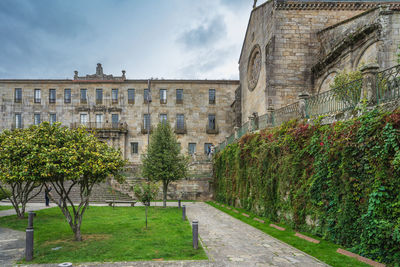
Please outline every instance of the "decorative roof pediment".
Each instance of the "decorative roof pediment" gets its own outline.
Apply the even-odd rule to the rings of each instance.
[[[91,75],[82,76],[78,76],[78,71],[75,70],[74,73],[74,80],[85,81],[122,81],[126,80],[125,71],[126,70],[122,70],[122,76],[119,76],[107,75],[103,73],[103,69],[101,64],[99,63],[98,62],[96,69],[96,73]]]

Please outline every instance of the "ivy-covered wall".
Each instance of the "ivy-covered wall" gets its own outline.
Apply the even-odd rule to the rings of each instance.
[[[243,136],[238,142],[230,145],[214,157],[215,200],[247,209],[272,220],[286,223],[299,230],[308,231],[346,247],[364,256],[387,263],[400,263],[400,110],[390,113],[385,113],[375,110],[354,119],[327,125],[321,125],[316,121],[312,125],[301,122],[291,121],[277,128]]]

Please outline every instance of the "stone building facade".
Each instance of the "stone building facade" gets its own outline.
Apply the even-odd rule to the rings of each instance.
[[[329,89],[329,85],[338,71],[343,69],[354,70],[361,64],[376,62],[383,68],[395,65],[399,42],[399,13],[400,3],[396,1],[314,1],[302,0],[298,1],[270,0],[259,5],[255,5],[251,13],[240,56],[239,63],[241,98],[241,113],[242,123],[255,113],[265,114],[270,106],[276,109],[298,100],[298,95],[303,92],[314,94]]]
[[[190,198],[202,199],[211,197],[209,182],[212,174],[211,167],[206,155],[207,148],[212,144],[216,145],[231,133],[234,114],[231,109],[231,105],[235,98],[235,90],[240,82],[233,80],[134,80],[126,79],[125,71],[118,77],[104,74],[101,64],[98,64],[94,75],[79,76],[77,70],[72,80],[0,80],[0,131],[4,129],[25,128],[43,121],[59,122],[68,127],[74,128],[84,125],[90,130],[94,130],[99,138],[106,141],[115,148],[120,149],[123,155],[131,164],[128,185],[113,185],[126,193],[136,178],[140,178],[140,172],[137,171],[147,147],[148,137],[148,130],[152,130],[161,120],[168,120],[175,131],[182,153],[187,154],[192,158],[189,177],[185,180],[170,186],[175,192],[171,191],[170,196],[175,198],[178,191]],[[149,85],[152,101],[147,105],[147,98]]]
[[[0,94],[1,118],[0,129],[9,129],[28,126],[42,121],[57,121],[68,127],[74,128],[84,125],[88,128],[96,131],[98,136],[106,140],[113,146],[120,149],[126,159],[135,164],[140,163],[141,155],[146,151],[147,143],[148,123],[152,124],[150,131],[162,120],[167,119],[173,127],[184,153],[194,154],[200,157],[205,154],[205,147],[211,144],[216,144],[230,134],[234,118],[230,106],[234,100],[234,93],[239,81],[228,80],[130,80],[125,78],[125,72],[119,77],[103,74],[102,68],[99,63],[96,74],[79,77],[77,71],[73,80],[0,80]],[[149,113],[145,97],[149,83],[152,100],[149,105]]]

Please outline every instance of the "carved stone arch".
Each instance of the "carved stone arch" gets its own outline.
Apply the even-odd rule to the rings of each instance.
[[[250,55],[247,68],[247,76],[248,90],[253,91],[257,85],[259,78],[262,65],[262,56],[260,47],[257,43],[253,48],[250,54]]]
[[[330,90],[330,83],[333,82],[334,77],[340,72],[340,70],[335,68],[331,68],[333,69],[328,70],[324,77],[319,84],[317,88],[317,94]]]
[[[357,70],[360,66],[361,63],[369,64],[370,63],[378,63],[378,57],[379,47],[382,43],[382,41],[375,37],[376,38],[371,39],[364,44],[359,51],[353,62],[352,70]],[[367,52],[371,52],[372,49],[376,49],[375,54],[375,58],[373,59],[368,59],[372,61],[363,62],[364,56],[367,55]]]

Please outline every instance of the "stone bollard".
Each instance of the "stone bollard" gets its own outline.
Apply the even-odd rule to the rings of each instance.
[[[178,207],[181,208],[181,199],[179,199],[178,202]]]
[[[31,261],[33,258],[33,250],[34,238],[33,219],[35,215],[36,214],[32,211],[29,211],[28,214],[28,226],[26,229],[26,246],[25,253],[26,261]]]
[[[192,229],[193,243],[193,247],[194,249],[198,249],[198,222],[197,220],[193,220],[192,225]]]
[[[184,222],[186,219],[186,207],[184,204],[182,207],[182,218]]]

